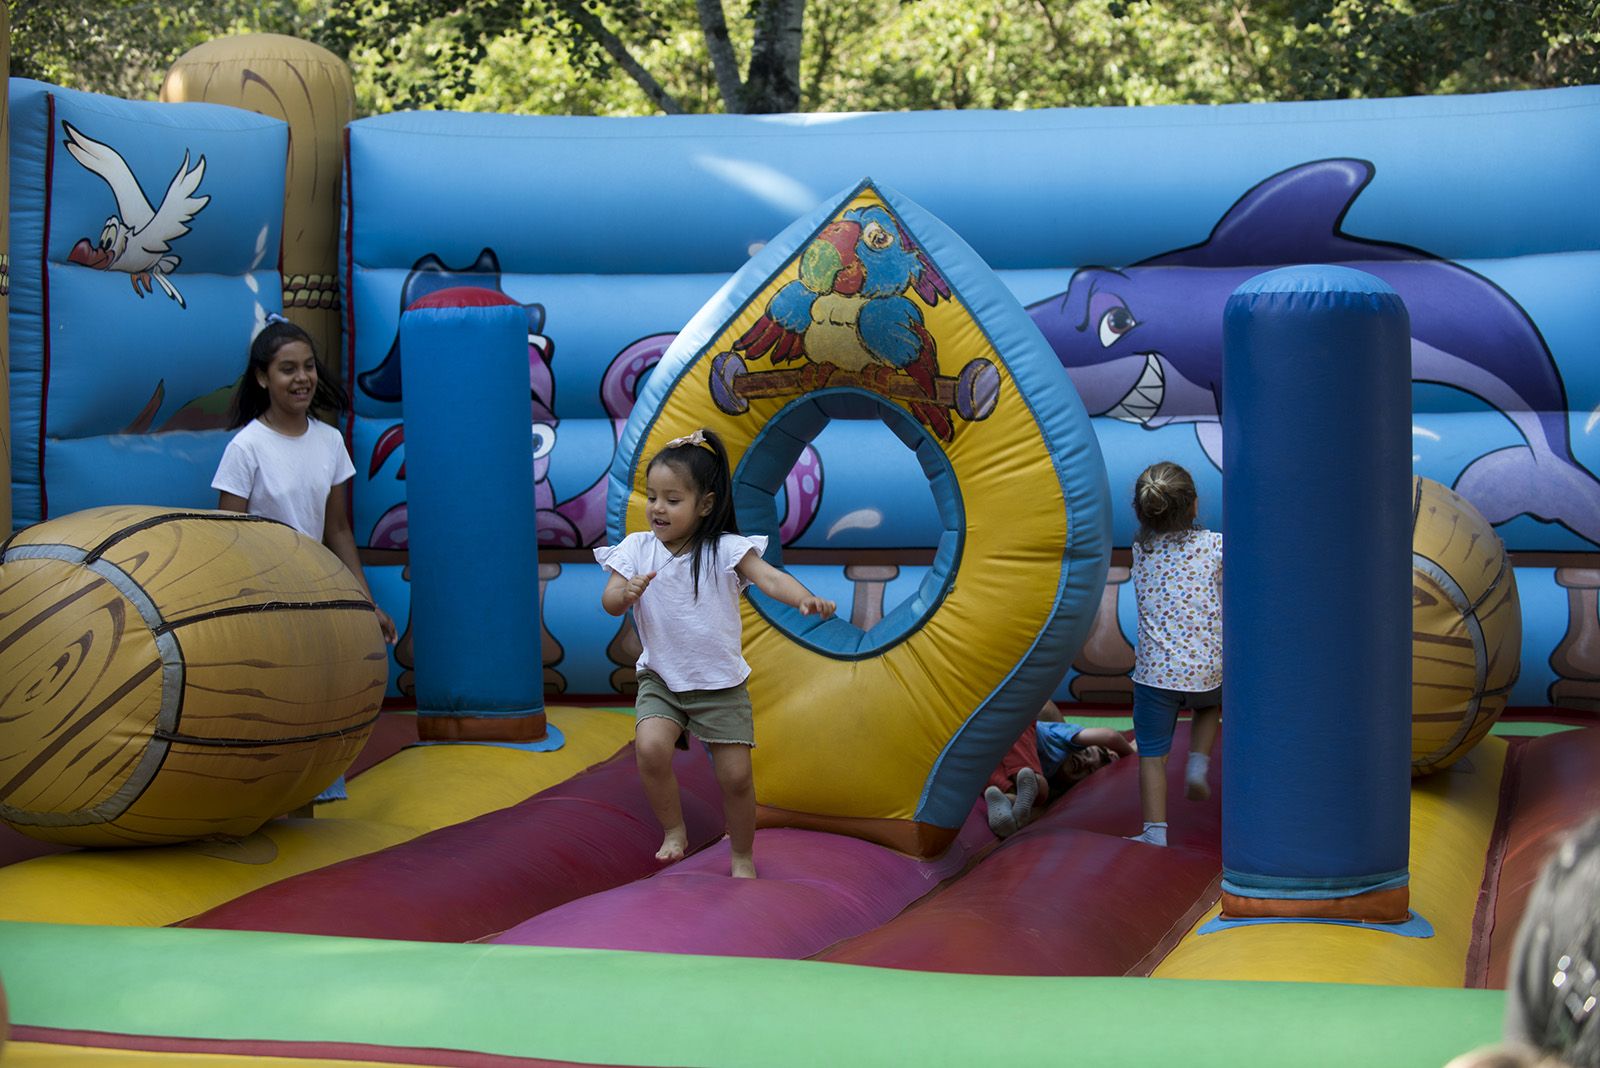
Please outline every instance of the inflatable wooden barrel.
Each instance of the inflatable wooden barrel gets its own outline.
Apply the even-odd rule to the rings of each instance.
[[[380,710],[387,674],[387,654],[371,605],[353,575],[323,546],[277,522],[239,514],[120,506],[82,511],[22,530],[0,548],[0,817],[27,835],[74,845],[127,846],[250,834],[268,820],[308,802],[344,772],[364,743]]]
[[[1515,575],[1502,542],[1485,518],[1458,494],[1432,480],[1415,477],[1413,503],[1413,569],[1412,768],[1414,777],[1441,769],[1462,756],[1485,736],[1503,711],[1520,668],[1522,621]]]

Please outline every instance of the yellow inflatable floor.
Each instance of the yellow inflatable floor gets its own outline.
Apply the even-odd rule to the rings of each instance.
[[[279,819],[242,840],[111,851],[82,851],[38,857],[0,868],[0,920],[127,926],[163,926],[184,920],[260,887],[294,875],[382,849],[519,802],[613,756],[633,738],[633,717],[601,709],[548,707],[548,722],[566,736],[563,748],[548,752],[531,752],[488,745],[417,746],[403,750],[353,780],[348,801],[321,806],[315,819]]]
[[[1198,931],[1220,911],[1214,906],[1152,973],[1157,978],[1184,978],[1310,981],[1449,987],[1463,986],[1477,900],[1496,817],[1508,744],[1501,738],[1489,737],[1449,769],[1416,782],[1411,793],[1411,909],[1432,924],[1434,935],[1427,939],[1408,938],[1380,929],[1329,924],[1287,923],[1243,925],[1204,935]]]

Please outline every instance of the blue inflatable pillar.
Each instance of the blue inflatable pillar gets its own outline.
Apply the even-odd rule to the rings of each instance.
[[[1376,276],[1339,266],[1301,266],[1265,272],[1236,289],[1226,305],[1224,324],[1224,685],[1223,918],[1296,917],[1398,924],[1408,918],[1411,693],[1411,424],[1409,315],[1397,294]]]
[[[530,418],[526,312],[513,299],[491,289],[459,287],[434,292],[412,303],[402,315],[399,330],[402,359],[411,605],[419,734],[423,740],[531,742],[546,738],[538,597],[536,512]]]

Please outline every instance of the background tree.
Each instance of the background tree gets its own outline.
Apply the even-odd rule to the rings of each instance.
[[[1600,82],[1600,0],[811,0],[443,0],[389,0],[363,5],[336,0],[11,0],[13,73],[124,96],[154,98],[169,62],[193,45],[219,34],[248,31],[285,32],[317,42],[348,58],[354,71],[359,105],[367,113],[420,107],[575,114],[831,111],[1249,101],[1471,92]]]

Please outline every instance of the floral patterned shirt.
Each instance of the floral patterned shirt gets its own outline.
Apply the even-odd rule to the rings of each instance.
[[[1222,534],[1196,529],[1155,536],[1147,548],[1134,543],[1131,574],[1138,610],[1138,630],[1133,681],[1166,690],[1197,692],[1218,688],[1222,679]]]

